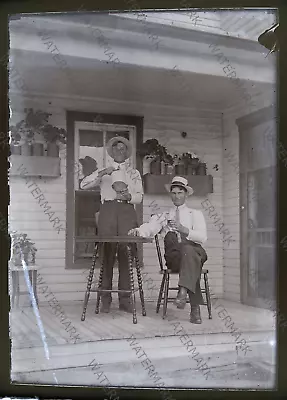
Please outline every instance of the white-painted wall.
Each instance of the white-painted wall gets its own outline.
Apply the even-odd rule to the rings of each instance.
[[[222,127],[222,114],[206,110],[188,110],[157,106],[146,110],[144,122],[144,140],[151,138],[159,138],[160,142],[166,145],[168,150],[182,152],[190,150],[195,152],[207,161],[208,173],[214,175],[214,193],[208,196],[218,213],[223,216],[223,201],[222,192],[223,188],[222,147],[221,131]],[[58,234],[49,221],[47,216],[32,195],[22,179],[18,177],[10,178],[11,204],[9,212],[11,225],[14,229],[26,232],[35,243],[38,249],[37,256],[37,263],[41,268],[41,274],[59,301],[83,300],[85,287],[83,270],[75,270],[65,269],[65,232]],[[11,96],[11,106],[13,110],[13,119],[16,123],[22,116],[21,112],[26,106],[44,110],[52,113],[51,122],[60,127],[65,127],[65,109],[137,115],[142,115],[143,108],[136,103],[118,102],[93,102],[78,98],[50,98],[42,97],[26,98],[19,96]],[[221,296],[223,292],[223,247],[220,233],[205,212],[208,229],[208,240],[205,247],[209,258],[205,265],[209,269],[210,285],[213,291]],[[65,222],[66,201],[65,160],[61,162],[61,177],[54,179],[37,179],[36,181],[47,199],[51,208],[60,219]],[[161,278],[154,245],[146,244],[144,248],[144,258],[145,270],[154,282],[159,286]],[[148,219],[150,213],[149,204],[155,199],[162,211],[167,209],[171,203],[168,196],[156,196],[146,195],[144,199],[144,222]],[[204,198],[193,197],[190,201],[190,207],[201,208],[201,202]],[[156,297],[158,291],[146,291],[146,297]],[[181,130],[186,130],[189,134],[184,140],[180,135]],[[172,120],[177,127],[172,130],[168,121]],[[219,170],[212,169],[215,164],[219,164]],[[44,298],[40,294],[40,300]]]

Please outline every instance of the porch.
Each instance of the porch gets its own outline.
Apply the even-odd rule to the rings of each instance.
[[[115,298],[110,314],[95,315],[95,301],[93,297],[89,303],[85,322],[81,322],[82,302],[62,302],[65,313],[72,325],[76,328],[78,338],[74,344],[60,318],[53,313],[52,308],[47,305],[39,306],[39,314],[43,325],[49,357],[45,356],[45,350],[35,315],[31,306],[11,310],[12,366],[11,376],[13,381],[21,383],[31,383],[69,385],[99,385],[92,369],[93,363],[99,363],[111,386],[136,386],[149,387],[153,386],[153,381],[128,340],[133,335],[136,339],[136,343],[144,350],[167,387],[175,386],[180,388],[193,387],[212,388],[216,387],[265,389],[274,387],[275,381],[275,320],[269,310],[260,309],[221,299],[218,303],[224,305],[234,324],[251,349],[245,353],[236,347],[235,338],[218,315],[218,311],[213,307],[213,318],[209,321],[206,307],[202,307],[203,325],[190,324],[188,305],[185,310],[177,310],[171,303],[168,308],[168,318],[162,321],[161,315],[155,313],[155,302],[146,302],[147,316],[143,317],[140,313],[140,305],[138,300],[138,325],[133,325],[131,315],[119,311]],[[207,379],[197,368],[197,364],[179,336],[186,332],[200,356],[207,364],[211,372]]]

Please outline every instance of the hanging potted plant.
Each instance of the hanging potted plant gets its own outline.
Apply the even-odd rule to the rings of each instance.
[[[10,134],[11,141],[10,145],[10,149],[11,155],[21,155],[21,146],[20,144],[21,136],[16,127],[11,127]]]
[[[37,250],[34,243],[28,238],[27,234],[15,232],[10,233],[11,238],[12,250],[12,256],[10,261],[16,266],[22,266],[22,258],[27,265],[35,265],[35,257]]]
[[[46,124],[42,129],[44,138],[46,140],[47,144],[47,156],[54,157],[59,157],[59,143],[67,144],[66,143],[66,138],[67,134],[65,129],[56,127],[50,124]]]

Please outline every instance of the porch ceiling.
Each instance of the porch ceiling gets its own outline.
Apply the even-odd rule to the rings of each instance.
[[[70,71],[70,80],[67,72],[56,65],[51,54],[22,50],[11,50],[11,62],[20,72],[30,94],[42,93],[53,96],[64,95],[97,98],[130,102],[138,102],[143,105],[150,104],[183,107],[192,107],[221,110],[233,105],[244,102],[241,91],[227,78],[211,75],[193,73],[185,71],[179,72],[177,76],[173,76],[166,70],[159,68],[153,68],[127,65],[122,63],[116,69],[105,61],[85,58],[64,56]],[[245,81],[245,89],[253,97],[264,91],[267,95],[275,88],[269,83]],[[12,93],[16,90],[12,79],[9,87]]]

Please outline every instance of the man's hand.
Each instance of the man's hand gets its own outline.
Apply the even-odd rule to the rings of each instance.
[[[185,227],[181,224],[175,223],[177,222],[173,220],[169,220],[169,221],[168,225],[173,229],[180,232],[180,233],[187,234],[187,236],[189,232],[188,228]]]
[[[124,200],[129,201],[131,200],[131,194],[129,192],[127,188],[126,190],[119,192],[117,192],[117,194],[116,199],[120,200]]]
[[[131,229],[128,233],[128,235],[133,236],[140,236],[139,233],[138,229],[136,228]]]
[[[114,172],[116,170],[113,166],[109,166],[111,167],[108,167],[99,172],[98,176],[101,177],[103,177],[105,175],[111,175],[113,171]]]

